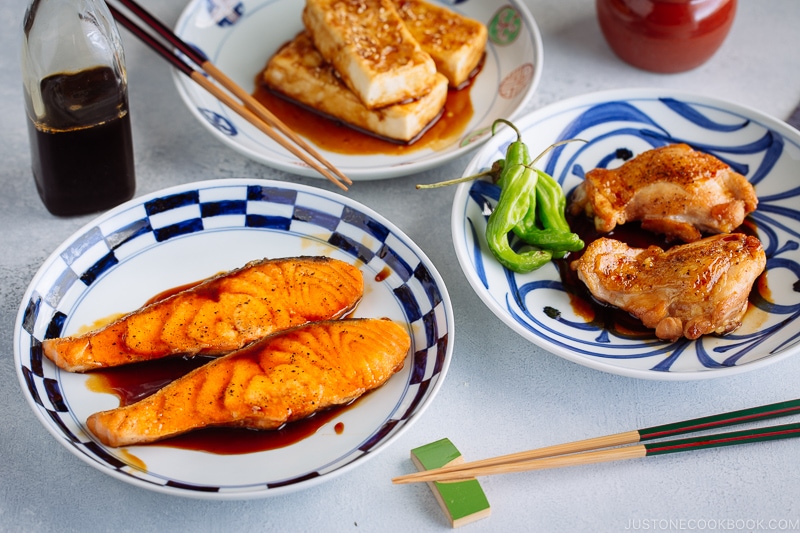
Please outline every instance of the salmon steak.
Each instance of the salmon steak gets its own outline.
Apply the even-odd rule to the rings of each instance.
[[[379,387],[403,367],[412,340],[404,327],[388,319],[352,318],[311,323],[277,333],[203,365],[136,403],[93,414],[87,420],[87,427],[103,444],[114,447],[150,443],[205,427],[241,427],[265,430],[277,429],[286,423],[304,418],[320,410],[349,403],[366,392]]]
[[[43,340],[43,353],[60,368],[73,372],[82,372],[178,355],[185,356],[203,355],[218,356],[238,349],[260,338],[282,330],[310,322],[340,318],[353,309],[362,298],[364,285],[362,274],[358,268],[342,261],[325,257],[298,257],[253,261],[238,269],[211,277],[193,286],[147,305],[124,316],[99,329],[73,336]]]

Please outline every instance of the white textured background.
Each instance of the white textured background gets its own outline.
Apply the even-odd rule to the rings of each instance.
[[[448,436],[467,458],[479,458],[797,397],[800,357],[735,377],[701,382],[671,383],[635,380],[597,372],[548,354],[517,337],[481,304],[460,271],[450,240],[449,217],[453,189],[416,192],[413,185],[461,175],[469,155],[421,176],[356,184],[349,195],[391,219],[425,251],[445,278],[456,313],[455,356],[441,393],[423,416],[401,439],[359,468],[313,489],[281,497],[247,502],[205,502],[165,496],[121,483],[81,462],[46,433],[24,401],[13,366],[12,340],[15,315],[28,282],[51,251],[90,218],[58,219],[49,215],[38,200],[31,175],[18,58],[24,1],[1,0],[0,7],[0,345],[0,531],[404,531],[446,531],[449,527],[426,486],[392,486],[389,478],[414,470],[407,456],[410,448]],[[494,510],[491,517],[466,527],[465,531],[527,531],[544,532],[656,530],[732,530],[741,524],[752,529],[800,529],[800,440],[780,442],[561,470],[486,478],[482,482]],[[638,71],[618,60],[603,41],[590,0],[526,0],[543,34],[545,63],[542,81],[529,109],[595,90],[625,87],[667,87],[718,96],[783,119],[800,100],[800,2],[796,0],[741,0],[734,27],[719,53],[701,68],[685,74],[659,75]],[[177,95],[168,66],[123,30],[129,76],[139,195],[199,178],[264,177],[321,185],[319,180],[287,176],[253,162],[224,147],[196,122]],[[179,0],[141,1],[171,26],[185,5]]]

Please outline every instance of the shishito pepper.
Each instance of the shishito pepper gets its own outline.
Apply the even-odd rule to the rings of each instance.
[[[504,188],[505,177],[512,168],[518,165],[531,165],[531,159],[527,145],[522,142],[521,133],[510,121],[503,119],[497,119],[493,122],[492,129],[492,135],[494,135],[496,127],[501,124],[505,124],[514,130],[517,135],[517,140],[510,143],[506,150],[505,159],[496,161],[493,165],[493,168],[497,167],[499,170],[499,177],[494,181],[500,188]]]
[[[530,245],[553,251],[556,258],[564,257],[566,251],[578,251],[583,249],[584,243],[577,234],[570,232],[563,232],[547,229],[541,229],[536,228],[528,230],[520,239]],[[518,236],[520,235],[515,231]]]
[[[504,182],[497,205],[487,220],[486,236],[488,245],[495,258],[505,267],[516,272],[523,273],[529,272],[539,268],[551,260],[553,255],[551,251],[539,249],[535,249],[519,252],[513,249],[509,241],[509,234],[517,223],[522,220],[531,208],[531,202],[535,202],[536,197],[535,190],[538,179],[535,171],[526,165],[519,164],[504,168],[503,177]]]
[[[536,192],[537,199],[540,208],[538,212],[538,216],[544,228],[556,230],[563,232],[571,232],[570,227],[565,217],[566,202],[566,198],[562,188],[549,174],[537,169],[538,178]]]
[[[507,173],[514,167],[518,165],[530,166],[532,162],[527,145],[522,142],[521,133],[513,123],[504,119],[496,119],[492,127],[492,134],[495,135],[495,128],[500,124],[504,124],[513,129],[517,135],[517,140],[508,145],[505,159],[496,161],[491,167],[498,170],[494,183],[503,189],[505,186]],[[516,234],[527,234],[531,229],[535,229],[536,213],[536,186],[524,187],[530,197],[524,200],[528,202],[528,209],[512,229]],[[537,177],[534,173],[532,177],[535,183]],[[522,202],[524,199],[517,198],[517,202]]]
[[[498,125],[504,124],[512,128],[517,134],[517,139],[509,144],[506,150],[505,158],[495,161],[489,169],[480,173],[431,185],[417,185],[417,188],[432,188],[459,183],[488,176],[501,189],[498,202],[487,223],[486,238],[490,249],[495,258],[508,269],[521,273],[529,272],[542,266],[554,258],[564,257],[567,252],[581,250],[585,245],[578,235],[571,231],[565,217],[566,197],[560,185],[547,173],[534,168],[536,162],[550,149],[573,140],[562,141],[551,146],[532,161],[527,146],[522,141],[521,133],[514,124],[504,119],[496,119],[491,127],[493,136]],[[520,252],[513,249],[509,237],[512,232],[523,242],[533,248]]]
[[[538,169],[534,169],[527,146],[522,141],[521,133],[512,123],[503,119],[498,119],[493,124],[493,131],[498,124],[505,123],[517,133],[517,139],[508,146],[505,159],[497,161],[492,165],[496,183],[501,189],[500,199],[487,224],[486,235],[490,249],[497,260],[512,271],[523,273],[537,269],[555,257],[564,257],[568,251],[579,251],[585,246],[578,235],[572,232],[565,218],[566,197],[560,185],[548,174]],[[509,241],[509,231],[513,233],[528,245],[537,248],[520,253],[513,250]]]
[[[554,257],[563,257],[567,251],[578,251],[584,248],[584,243],[577,234],[573,233],[565,217],[566,198],[562,188],[549,174],[537,169],[536,204],[536,219],[527,216],[514,227],[515,234],[526,243],[554,251]]]
[[[528,148],[521,140],[521,134],[517,128],[511,122],[504,119],[496,119],[492,125],[492,136],[496,133],[497,126],[501,124],[505,124],[512,128],[517,134],[517,140],[513,142],[507,147],[505,157],[501,159],[496,160],[489,169],[475,174],[431,184],[420,184],[416,185],[416,189],[427,189],[438,188],[474,180],[484,177],[490,177],[495,184],[502,188],[504,180],[504,174],[506,170],[518,164],[527,165],[531,165],[531,159]]]

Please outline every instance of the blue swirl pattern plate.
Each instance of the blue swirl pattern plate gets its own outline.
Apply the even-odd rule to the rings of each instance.
[[[800,133],[783,122],[748,108],[710,97],[682,93],[633,89],[589,94],[545,107],[515,121],[534,156],[556,141],[577,138],[589,141],[564,144],[543,158],[538,166],[556,178],[569,195],[591,168],[620,166],[623,156],[680,141],[722,159],[752,182],[760,199],[758,209],[749,216],[766,251],[768,268],[751,293],[749,307],[741,328],[725,336],[707,335],[693,342],[683,339],[674,342],[637,338],[593,326],[574,311],[553,263],[524,276],[506,270],[495,261],[485,242],[486,221],[500,190],[484,180],[460,184],[455,195],[451,223],[455,250],[467,279],[482,301],[515,332],[544,349],[576,363],[607,372],[644,379],[683,380],[713,378],[753,370],[795,354],[800,350],[800,208]],[[481,148],[464,172],[465,177],[482,171],[504,155],[506,147],[516,136],[506,127]]]
[[[196,498],[243,499],[266,497],[311,486],[358,466],[391,443],[421,415],[441,387],[452,355],[454,320],[449,296],[440,275],[418,247],[391,223],[370,209],[339,195],[304,186],[264,180],[229,179],[181,185],[128,202],[90,222],[54,251],[35,275],[20,306],[14,337],[15,365],[24,395],[40,421],[60,443],[91,466],[122,480],[155,491]],[[42,355],[41,341],[46,338],[71,334],[80,328],[141,306],[152,296],[260,258],[292,257],[302,255],[327,255],[359,266],[365,277],[365,294],[352,316],[387,317],[407,326],[413,342],[403,369],[382,386],[326,422],[313,435],[283,448],[235,455],[216,454],[157,445],[106,448],[84,428],[89,414],[119,405],[115,396],[89,390],[88,375],[63,372]]]
[[[522,110],[532,96],[541,78],[543,65],[543,50],[540,32],[527,7],[519,0],[500,3],[477,0],[430,0],[483,23],[490,32],[484,64],[469,90],[473,113],[463,132],[450,138],[440,140],[432,146],[402,154],[342,154],[320,149],[322,155],[355,181],[384,179],[413,174],[438,166],[470,152],[488,139],[491,123],[496,116],[512,117]],[[251,92],[255,88],[255,80],[273,54],[303,29],[301,15],[305,2],[297,0],[191,0],[176,23],[175,33],[200,51],[240,86]],[[189,78],[176,71],[174,81],[181,97],[200,124],[225,145],[254,160],[280,170],[311,177],[321,177],[318,173],[222,104]]]

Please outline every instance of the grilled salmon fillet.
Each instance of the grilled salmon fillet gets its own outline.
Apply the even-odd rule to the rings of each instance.
[[[467,81],[478,66],[483,57],[488,37],[487,28],[479,21],[466,17],[446,8],[421,0],[393,0],[402,21],[425,52],[431,56],[439,72],[448,78],[450,87],[458,88]]]
[[[615,170],[597,168],[587,172],[584,182],[576,188],[570,208],[573,214],[585,213],[594,219],[596,230],[605,233],[612,231],[616,225],[631,221],[640,221],[643,229],[666,235],[669,239],[690,242],[700,239],[703,233],[729,233],[742,224],[746,215],[755,210],[758,202],[754,189],[746,178],[712,155],[696,151],[685,144],[674,144],[646,151]]]
[[[235,270],[212,277],[192,287],[145,306],[97,330],[80,335],[44,340],[43,345],[44,354],[61,368],[73,372],[81,372],[175,355],[220,355],[237,349],[263,336],[307,322],[341,317],[354,308],[363,295],[363,278],[359,269],[345,262],[325,257],[299,257],[255,261]]]
[[[278,333],[204,365],[167,385],[150,396],[130,405],[93,414],[87,420],[88,429],[104,444],[115,447],[153,442],[200,428],[212,426],[228,426],[275,430],[285,423],[304,418],[321,409],[350,402],[364,393],[381,385],[403,367],[410,345],[410,338],[405,328],[387,319],[343,319],[312,323]]]
[[[424,51],[405,26],[391,0],[307,0],[302,16],[304,24],[315,46],[328,63],[334,67],[344,82],[359,98],[367,108],[373,109],[419,98],[428,93],[435,84],[436,76],[436,66],[430,55]]]
[[[682,336],[692,340],[709,333],[725,334],[738,328],[747,309],[749,295],[755,281],[765,268],[766,258],[761,243],[756,237],[735,233],[708,237],[692,243],[677,245],[665,251],[655,245],[647,248],[633,248],[615,239],[601,238],[588,245],[582,256],[570,265],[596,299],[627,311],[642,321],[645,327],[654,328],[657,338],[674,341]]]
[[[440,74],[436,74],[436,80],[430,92],[415,100],[371,110],[351,91],[346,87],[330,64],[326,62],[315,48],[308,33],[302,32],[293,40],[281,48],[269,61],[262,77],[264,84],[272,90],[281,94],[298,103],[353,127],[387,139],[409,143],[413,141],[440,117],[447,97],[448,81]]]

